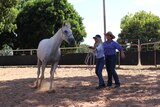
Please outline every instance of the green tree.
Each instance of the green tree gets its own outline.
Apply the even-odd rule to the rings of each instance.
[[[16,8],[15,8],[17,4],[17,0],[0,0],[0,34],[3,32],[9,32],[13,31],[16,27],[16,25],[12,23],[14,22],[18,12]]]
[[[82,22],[83,18],[76,12],[71,4],[66,1],[68,0],[29,0],[21,10],[16,20],[17,28],[18,28],[16,32],[17,32],[18,36],[17,37],[17,41],[15,45],[15,48],[37,48],[39,41],[45,38],[49,38],[50,37],[60,29],[64,21],[68,21],[71,23],[74,36],[77,43],[78,44],[83,41],[83,37],[87,36]],[[63,44],[63,47],[67,45],[65,44]]]
[[[17,4],[17,0],[0,0],[0,49],[1,49],[5,46],[3,45],[8,45],[9,47],[13,47],[13,42],[15,37],[14,32],[14,31],[16,28],[15,20],[17,16],[18,12],[18,10],[16,8]]]
[[[28,2],[33,2],[33,0],[18,0],[17,10],[18,9],[20,11],[22,11],[25,6],[26,6]]]
[[[140,39],[141,43],[151,42],[160,40],[160,19],[159,17],[155,15],[150,12],[148,13],[144,11],[139,11],[141,12],[137,12],[133,15],[134,14],[129,14],[122,18],[120,28],[121,26],[122,31],[121,32],[118,36],[119,38],[118,37],[118,42],[123,43],[126,41],[124,40],[128,40],[129,43],[137,43],[137,39]]]

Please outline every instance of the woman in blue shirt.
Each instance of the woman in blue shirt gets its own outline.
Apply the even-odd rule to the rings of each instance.
[[[120,45],[120,44],[112,40],[116,37],[111,33],[113,32],[108,31],[110,32],[108,32],[104,34],[107,40],[103,43],[104,48],[105,60],[106,69],[108,74],[108,81],[107,86],[111,87],[112,85],[112,77],[114,78],[115,84],[115,88],[116,88],[120,87],[120,83],[119,78],[115,69],[116,65],[116,49],[118,49],[120,51],[122,59],[123,58],[125,57],[123,50],[123,49]]]
[[[97,88],[96,86],[96,89],[101,89],[105,87],[105,84],[103,79],[102,72],[104,65],[105,62],[104,57],[104,51],[103,44],[101,38],[101,36],[99,35],[97,35],[94,37],[93,38],[95,41],[94,47],[90,46],[89,48],[93,49],[94,54],[95,52],[96,60],[96,67],[95,72],[99,80],[99,84]]]

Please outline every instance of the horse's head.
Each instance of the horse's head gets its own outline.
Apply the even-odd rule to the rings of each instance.
[[[68,44],[73,45],[74,45],[75,41],[74,37],[72,33],[72,30],[70,29],[71,27],[69,23],[65,24],[64,24],[62,28],[63,37],[63,41],[64,39]]]

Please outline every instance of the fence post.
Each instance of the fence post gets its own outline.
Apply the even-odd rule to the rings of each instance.
[[[118,68],[120,68],[120,61],[121,63],[120,56],[120,52],[118,52]]]
[[[32,55],[32,48],[30,51],[30,55]]]
[[[156,43],[154,43],[154,64],[156,68],[157,66],[156,61],[157,63],[156,58]]]
[[[138,66],[141,66],[141,48],[140,39],[138,39]]]

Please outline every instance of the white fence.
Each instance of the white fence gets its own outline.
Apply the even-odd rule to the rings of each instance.
[[[138,65],[141,65],[141,52],[145,50],[148,51],[152,51],[154,52],[154,56],[150,57],[154,59],[154,64],[157,68],[157,60],[160,60],[160,59],[157,59],[156,52],[156,50],[160,50],[160,40],[159,42],[147,43],[140,44],[140,42],[138,39],[138,44],[126,44],[121,46],[125,46],[134,47],[138,55]],[[37,49],[22,49],[18,50],[0,50],[0,56],[6,56],[21,55],[21,56],[26,55],[36,55],[37,51]],[[83,47],[73,47],[61,48],[62,54],[71,53],[87,53],[91,51],[92,50],[90,50],[85,46],[81,46]],[[121,63],[120,54],[118,54],[118,64],[120,67]]]

